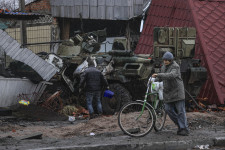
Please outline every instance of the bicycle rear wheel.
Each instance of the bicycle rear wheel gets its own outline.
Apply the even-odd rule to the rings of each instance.
[[[118,123],[122,131],[126,134],[130,136],[139,137],[144,136],[149,133],[152,129],[154,125],[155,121],[155,115],[151,109],[146,105],[145,105],[143,113],[142,112],[143,104],[145,103],[139,102],[129,102],[122,107],[118,115]]]
[[[161,131],[164,126],[166,119],[167,114],[166,113],[164,107],[164,105],[162,101],[159,102],[159,107],[155,109],[156,115],[156,119],[154,127],[155,132],[156,131]]]

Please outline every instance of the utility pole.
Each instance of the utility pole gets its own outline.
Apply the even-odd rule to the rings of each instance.
[[[27,37],[26,26],[26,22],[22,20],[20,22],[20,30],[21,40],[21,44],[24,48],[27,43]],[[21,12],[25,12],[25,0],[19,0],[19,11]]]

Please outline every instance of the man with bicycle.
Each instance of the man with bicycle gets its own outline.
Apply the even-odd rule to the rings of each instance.
[[[171,120],[178,126],[178,130],[177,133],[178,135],[187,136],[189,135],[189,131],[187,121],[185,107],[185,97],[184,86],[183,81],[181,77],[180,68],[178,64],[173,60],[174,58],[172,53],[170,52],[166,52],[163,56],[163,60],[164,64],[161,69],[161,73],[156,74],[156,73],[151,76],[157,79],[154,81],[163,81],[163,88],[164,86],[163,93],[164,101],[165,105],[165,109]]]

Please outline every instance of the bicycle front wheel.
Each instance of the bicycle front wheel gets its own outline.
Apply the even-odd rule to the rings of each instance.
[[[161,101],[161,103],[160,107],[159,107],[155,109],[156,115],[156,119],[154,127],[155,131],[161,131],[164,126],[166,119],[167,114],[166,114],[163,103]]]
[[[154,125],[155,121],[155,117],[153,112],[146,104],[142,112],[143,104],[145,103],[139,102],[129,102],[122,107],[118,115],[118,123],[122,131],[126,134],[130,136],[139,137],[144,136],[149,133],[152,129]]]

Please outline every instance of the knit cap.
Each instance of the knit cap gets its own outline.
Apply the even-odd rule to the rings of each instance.
[[[165,54],[164,52],[163,59],[164,60],[173,60],[173,58],[174,58],[172,53],[170,52],[166,52]]]

